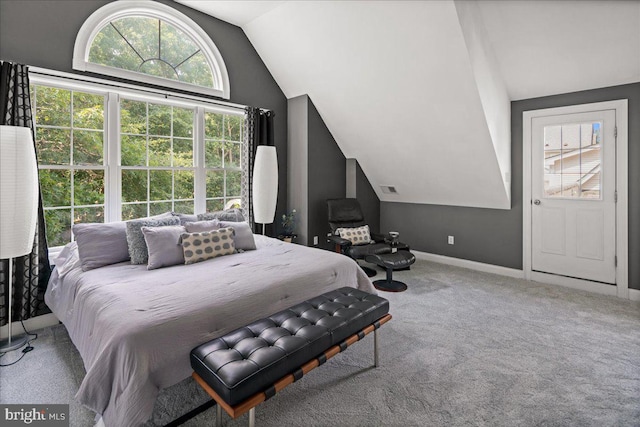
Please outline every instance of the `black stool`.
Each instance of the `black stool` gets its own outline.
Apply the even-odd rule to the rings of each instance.
[[[364,260],[386,269],[386,280],[377,280],[373,282],[375,288],[382,291],[395,292],[401,292],[407,290],[407,285],[404,283],[393,279],[392,276],[393,270],[395,270],[407,268],[415,262],[415,257],[411,252],[404,250],[393,253],[374,255],[368,255]]]

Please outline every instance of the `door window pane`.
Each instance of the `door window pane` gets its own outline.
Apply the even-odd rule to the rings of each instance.
[[[543,179],[544,197],[580,198],[591,199],[601,199],[600,189],[601,181],[600,169],[602,160],[601,141],[602,122],[594,122],[590,123],[575,123],[544,127],[544,174]]]

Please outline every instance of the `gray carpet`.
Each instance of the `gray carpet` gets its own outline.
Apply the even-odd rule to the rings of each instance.
[[[367,337],[257,408],[257,425],[263,426],[640,426],[640,303],[426,262],[418,261],[410,271],[396,272],[395,276],[409,284],[408,292],[382,294],[390,300],[394,319],[380,330],[381,367],[372,369],[372,338]],[[15,366],[0,369],[0,403],[71,403],[71,426],[91,426],[93,415],[72,399],[84,374],[82,362],[62,325],[42,330],[32,352]],[[207,397],[190,379],[160,393],[150,425],[161,425],[206,401]],[[215,407],[190,421],[184,426],[212,426],[215,418]],[[225,414],[226,426],[247,425],[246,415],[232,422]],[[1,363],[10,363],[13,354],[0,358]]]

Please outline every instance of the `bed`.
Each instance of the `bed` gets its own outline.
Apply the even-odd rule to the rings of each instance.
[[[84,362],[86,373],[76,397],[80,402],[99,414],[107,427],[141,426],[150,416],[159,390],[173,385],[190,376],[189,353],[192,348],[250,322],[331,290],[348,286],[375,293],[370,280],[352,259],[336,253],[283,242],[269,237],[255,236],[257,250],[225,256],[190,265],[181,265],[149,271],[145,265],[134,265],[124,262],[82,272],[74,243],[67,245],[59,258],[45,296],[46,303],[67,329]]]

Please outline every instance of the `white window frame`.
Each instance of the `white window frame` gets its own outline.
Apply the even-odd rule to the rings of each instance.
[[[178,11],[166,5],[148,0],[120,0],[108,4],[95,11],[83,24],[75,40],[72,65],[73,69],[101,74],[193,92],[202,93],[230,100],[230,89],[229,78],[224,60],[217,47],[205,31],[192,20]],[[99,32],[110,22],[121,18],[134,16],[149,17],[167,22],[187,34],[200,49],[212,71],[213,79],[213,88],[206,87],[122,69],[89,62],[89,52],[94,39]]]
[[[105,223],[121,220],[122,197],[121,190],[121,173],[120,104],[122,98],[194,109],[194,130],[193,134],[194,146],[194,213],[204,213],[206,209],[206,169],[204,159],[205,148],[204,125],[204,112],[214,112],[220,114],[244,116],[244,111],[240,105],[231,104],[227,107],[209,102],[205,99],[198,99],[192,96],[187,99],[171,96],[165,93],[152,93],[144,89],[117,88],[110,82],[93,79],[89,81],[79,81],[71,75],[66,73],[62,76],[43,75],[44,70],[39,69],[34,73],[32,68],[30,75],[30,84],[46,86],[68,90],[91,93],[105,96],[104,123],[104,184],[105,188],[104,213]],[[50,257],[54,257],[63,247],[49,247]],[[101,167],[90,167],[95,170]]]

